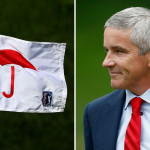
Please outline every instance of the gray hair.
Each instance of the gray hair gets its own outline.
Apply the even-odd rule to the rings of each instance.
[[[106,23],[105,24],[105,28],[107,27],[111,27],[120,29],[124,29],[126,30],[130,29],[132,30],[131,34],[131,38],[130,36],[132,42],[139,47],[140,51],[141,56],[142,55],[146,54],[146,52],[150,51],[150,10],[146,8],[138,7],[132,7],[123,10],[119,12],[118,12],[108,19]]]

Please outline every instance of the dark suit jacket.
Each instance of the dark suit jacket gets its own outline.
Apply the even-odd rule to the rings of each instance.
[[[116,144],[118,135],[118,131],[124,103],[126,98],[125,91],[123,90],[117,90],[113,92],[100,98],[93,101],[88,104],[85,110],[84,119],[84,129],[85,145],[85,149],[88,150],[116,150]]]

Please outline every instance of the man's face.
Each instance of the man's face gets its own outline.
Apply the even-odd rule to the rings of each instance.
[[[149,57],[148,53],[144,55],[140,55],[139,52],[139,48],[134,44],[130,41],[130,37],[131,31],[129,30],[124,30],[107,27],[104,32],[104,47],[107,53],[107,54],[104,61],[103,62],[103,67],[108,68],[110,74],[111,80],[111,85],[113,88],[120,89],[127,89],[132,91],[134,89],[139,88],[143,86],[149,84],[150,86],[150,74],[149,61]]]

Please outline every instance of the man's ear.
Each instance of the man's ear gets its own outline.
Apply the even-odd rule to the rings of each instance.
[[[148,62],[148,66],[150,69],[150,52],[149,50],[146,54]]]

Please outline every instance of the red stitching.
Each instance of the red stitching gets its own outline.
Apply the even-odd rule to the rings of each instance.
[[[35,70],[37,69],[24,57],[23,56],[22,54],[16,51],[7,49],[3,49],[5,50],[0,50],[0,63],[1,65],[10,64],[15,64],[23,67],[24,68],[29,68]]]
[[[11,87],[10,94],[6,94],[5,90],[2,94],[7,98],[11,98],[13,96],[14,90],[14,82],[15,70],[14,66],[11,66]]]

